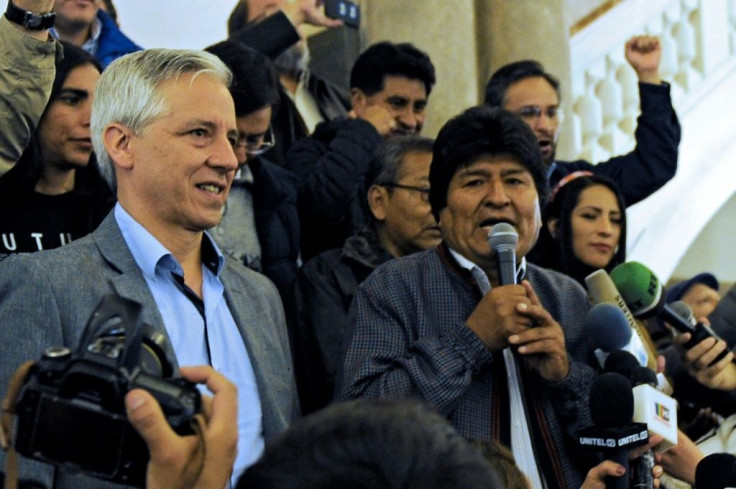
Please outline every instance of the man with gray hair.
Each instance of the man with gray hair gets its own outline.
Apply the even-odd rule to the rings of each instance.
[[[7,258],[0,263],[0,387],[2,395],[14,370],[24,361],[39,358],[47,346],[64,345],[75,350],[82,337],[84,327],[101,298],[113,293],[143,305],[142,320],[169,341],[179,365],[207,364],[236,383],[238,390],[238,443],[233,480],[262,454],[265,440],[283,430],[299,412],[282,305],[272,282],[225,257],[205,230],[218,223],[238,163],[233,148],[238,138],[233,101],[229,93],[230,71],[214,56],[205,52],[158,49],[134,53],[114,61],[99,79],[91,119],[93,145],[103,174],[116,187],[118,203],[100,226],[90,235],[60,249]],[[19,477],[40,487],[73,488],[115,487],[87,477],[71,476],[50,466],[23,460]]]

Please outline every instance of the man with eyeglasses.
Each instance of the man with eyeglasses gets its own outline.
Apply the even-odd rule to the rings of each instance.
[[[635,134],[636,146],[630,153],[596,164],[581,160],[569,162],[556,160],[555,155],[563,113],[560,108],[560,96],[559,81],[546,71],[539,62],[529,60],[510,63],[500,68],[493,74],[486,87],[485,104],[495,107],[500,107],[518,114],[533,130],[537,138],[544,161],[548,168],[549,183],[552,188],[567,174],[580,170],[587,170],[610,177],[620,185],[627,207],[646,198],[660,188],[674,176],[677,167],[678,147],[680,139],[680,126],[671,102],[669,84],[661,80],[659,70],[661,55],[661,45],[655,36],[635,36],[626,43],[626,59],[635,71],[639,81],[641,112]]]
[[[304,415],[325,407],[333,398],[335,378],[340,367],[348,331],[348,309],[359,285],[380,265],[392,259],[437,246],[441,239],[440,232],[429,203],[429,169],[432,158],[433,140],[416,136],[389,139],[379,150],[369,169],[362,194],[363,205],[368,208],[369,221],[366,227],[346,240],[344,246],[321,253],[307,262],[298,272],[294,286],[295,321],[292,330],[294,360],[301,407]]]
[[[272,114],[280,99],[277,74],[266,56],[255,50],[233,41],[224,41],[205,49],[220,58],[233,72],[233,83],[229,89],[235,105],[238,140],[234,148],[239,167],[235,176],[220,223],[209,231],[221,249],[249,268],[261,272],[272,280],[277,287],[283,302],[289,296],[292,283],[299,264],[299,227],[297,207],[297,184],[295,175],[267,159],[267,153],[276,143],[272,123]]]
[[[299,209],[302,234],[302,257],[307,259],[321,252],[341,246],[346,239],[365,225],[367,217],[360,205],[360,189],[376,149],[386,140],[398,136],[420,134],[425,118],[428,98],[435,81],[435,71],[430,59],[425,53],[408,43],[381,42],[371,46],[360,55],[353,66],[350,77],[352,110],[348,118],[340,118],[319,124],[312,135],[295,142],[287,156],[287,167],[299,176]]]

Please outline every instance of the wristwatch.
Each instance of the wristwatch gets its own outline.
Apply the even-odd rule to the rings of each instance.
[[[7,9],[5,13],[6,18],[10,21],[31,30],[42,30],[51,28],[53,26],[56,16],[56,12],[50,12],[40,13],[28,11],[22,9],[13,4],[12,0],[8,0]]]

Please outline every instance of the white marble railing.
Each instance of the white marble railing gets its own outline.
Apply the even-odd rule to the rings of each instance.
[[[634,146],[633,135],[639,110],[638,90],[635,73],[625,60],[624,44],[632,35],[649,34],[658,36],[662,45],[661,76],[671,84],[673,103],[683,127],[677,176],[660,191],[629,210],[629,257],[647,263],[664,281],[668,278],[699,232],[736,189],[736,172],[733,168],[736,155],[736,124],[728,123],[736,105],[736,57],[736,0],[628,0],[619,4],[573,37],[570,42],[572,99],[567,108],[572,117],[566,123],[566,138],[572,137],[571,155],[596,162],[630,151]]]

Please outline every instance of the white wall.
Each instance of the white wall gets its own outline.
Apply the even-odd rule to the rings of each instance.
[[[227,33],[226,21],[231,11],[236,4],[236,0],[113,0],[123,32],[135,42],[145,48],[160,47],[190,49],[203,48],[225,38]],[[7,0],[0,0],[3,13],[7,6]]]

